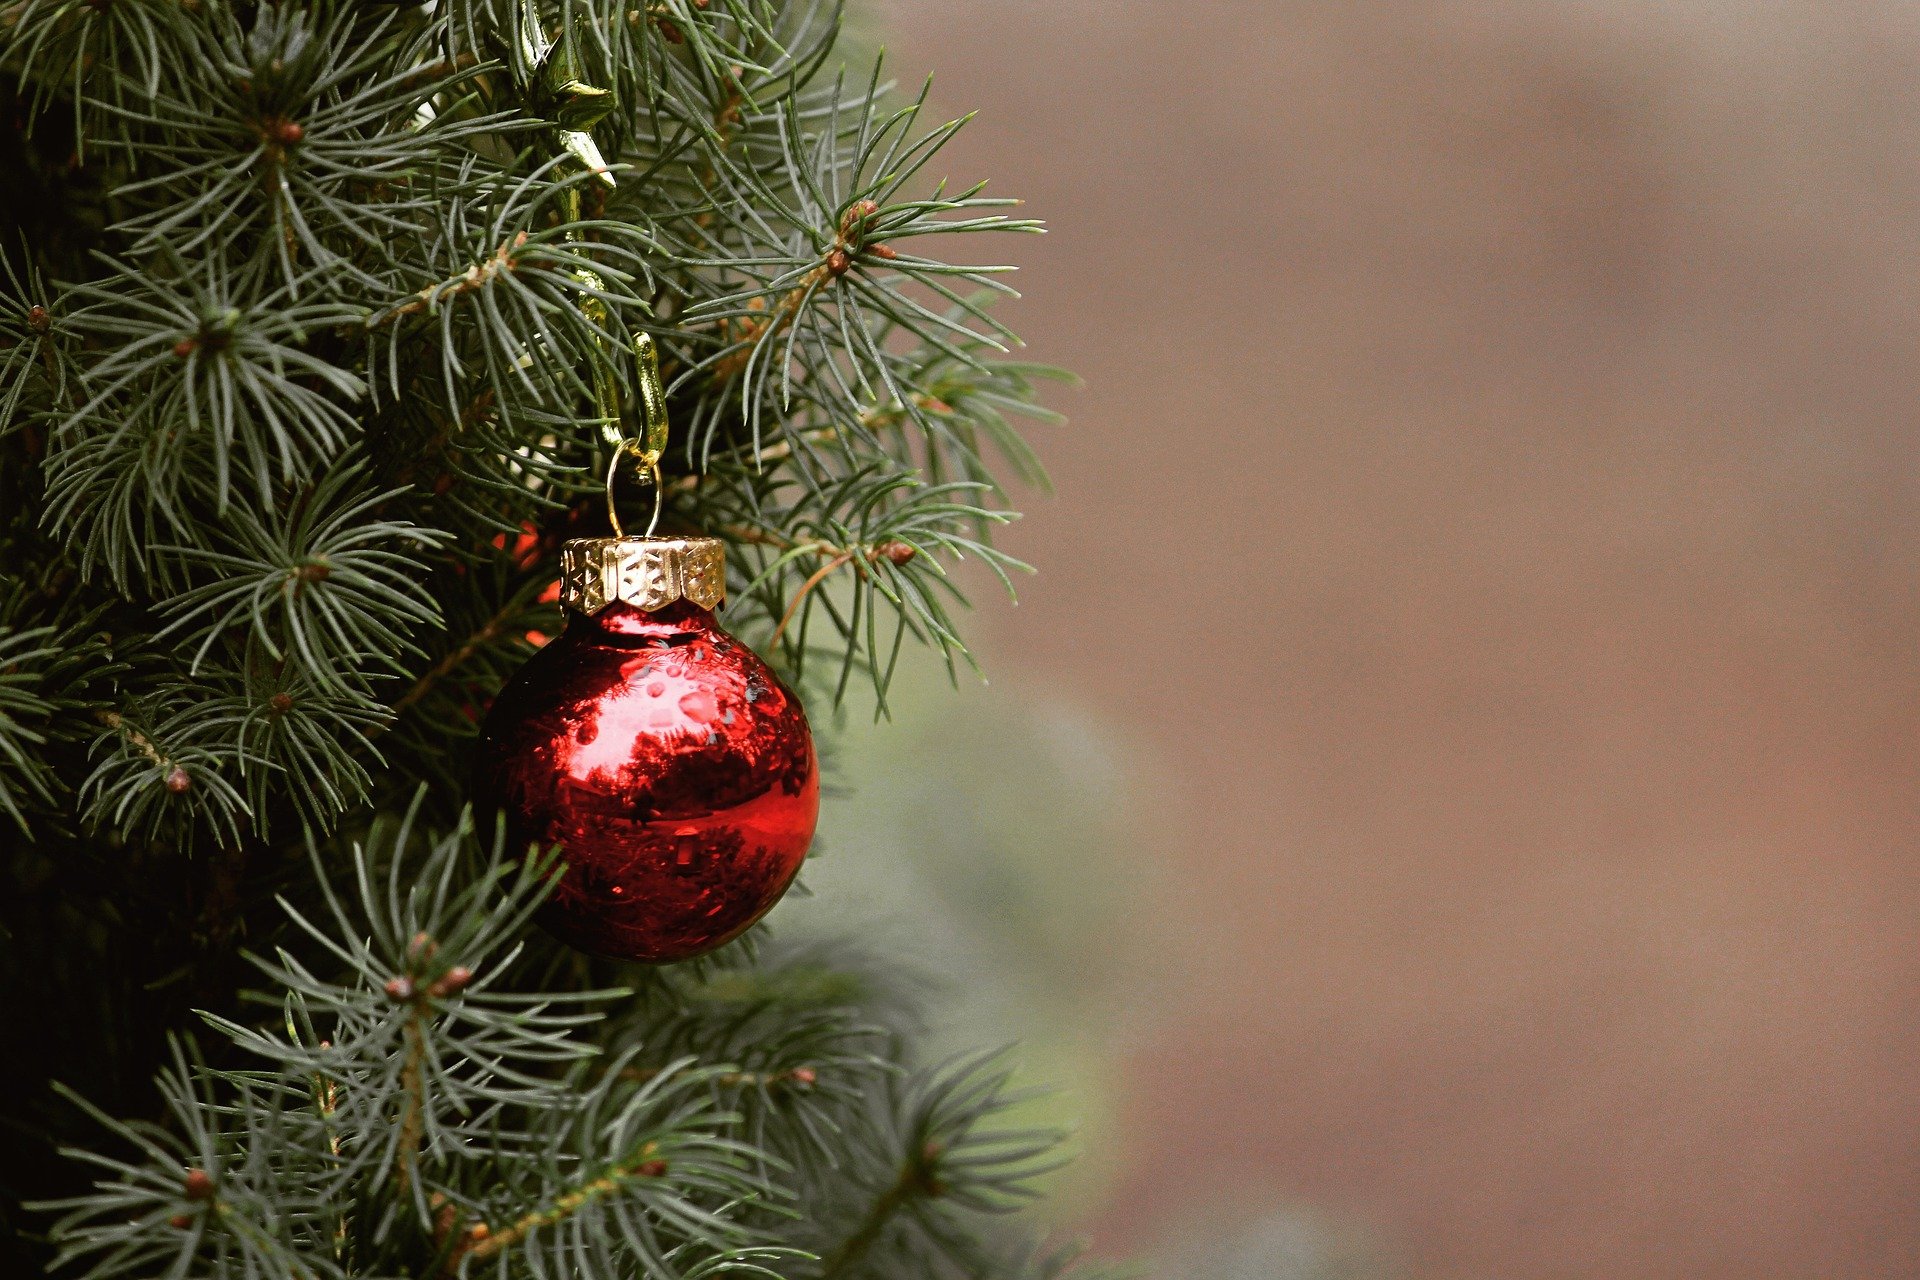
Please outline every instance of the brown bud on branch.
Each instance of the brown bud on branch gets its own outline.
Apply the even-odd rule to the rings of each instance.
[[[842,218],[839,229],[841,235],[844,239],[858,222],[880,211],[877,203],[869,199],[862,199],[849,206]]]

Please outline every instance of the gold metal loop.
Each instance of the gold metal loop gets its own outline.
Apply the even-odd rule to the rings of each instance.
[[[619,465],[622,457],[632,457],[640,463],[641,474],[649,480],[654,490],[654,500],[651,516],[644,537],[654,537],[662,512],[664,491],[657,455],[650,455],[628,440],[612,452],[606,475],[605,485],[608,516],[615,537],[626,537],[617,509],[615,487]]]
[[[605,479],[606,499],[610,524],[616,537],[626,537],[617,510],[615,487],[621,457],[635,458],[642,474],[651,481],[654,491],[654,505],[645,536],[653,537],[662,514],[664,491],[659,462],[667,444],[669,430],[664,389],[659,371],[657,350],[651,336],[641,332],[635,339],[638,388],[641,400],[643,437],[637,441],[624,437],[617,389],[602,391],[600,408],[602,432],[612,448]]]

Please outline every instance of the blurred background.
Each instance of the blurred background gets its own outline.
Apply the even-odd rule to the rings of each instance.
[[[886,0],[873,19],[905,81],[936,67],[941,112],[982,111],[953,149],[956,181],[987,175],[1055,230],[1015,246],[1028,299],[1008,313],[1038,358],[1079,370],[1088,386],[1053,399],[1073,422],[1040,440],[1059,487],[1008,539],[1041,569],[1012,609],[985,596],[975,630],[991,686],[924,679],[894,725],[850,727],[812,901],[782,911],[795,926],[893,933],[948,990],[953,1040],[1021,1039],[1029,1074],[1068,1086],[1046,1109],[1079,1123],[1082,1159],[1058,1180],[1050,1214],[1120,1255],[1207,1280],[1913,1277],[1920,1269],[1920,858],[1915,858],[1920,400],[1920,6],[1876,2],[1301,0]]]

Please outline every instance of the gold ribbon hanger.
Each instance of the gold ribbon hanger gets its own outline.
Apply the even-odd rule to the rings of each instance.
[[[531,115],[547,120],[557,147],[597,182],[611,188],[617,184],[592,137],[591,128],[616,106],[609,91],[585,82],[576,73],[565,42],[552,40],[542,27],[534,0],[522,0],[518,55],[525,74]],[[626,438],[620,386],[611,361],[596,363],[593,372],[595,408],[602,437],[612,449],[605,477],[605,492],[609,521],[616,537],[626,537],[615,502],[615,487],[621,458],[633,458],[654,489],[654,504],[645,537],[653,538],[662,514],[664,494],[659,463],[668,442],[669,424],[656,344],[644,331],[635,337],[634,346],[643,419],[640,440]],[[583,314],[604,334],[611,318],[603,298],[604,280],[585,266],[572,274],[589,292],[580,303]],[[569,222],[579,222],[582,202],[577,184],[563,192],[564,206]]]
[[[669,428],[665,394],[659,370],[657,348],[651,336],[643,332],[636,336],[634,348],[643,417],[641,438],[631,440],[623,434],[617,386],[611,387],[615,400],[612,414],[602,414],[602,433],[613,450],[606,473],[605,492],[609,521],[616,537],[626,537],[617,510],[615,486],[621,458],[634,458],[640,471],[651,483],[655,499],[645,537],[653,538],[662,514],[664,489],[659,463],[668,442]]]

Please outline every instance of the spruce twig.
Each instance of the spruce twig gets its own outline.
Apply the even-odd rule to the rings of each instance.
[[[0,801],[42,905],[0,983],[64,1006],[48,1059],[106,1105],[80,1108],[105,1127],[57,1194],[51,1240],[81,1279],[508,1275],[777,1276],[982,1273],[1002,1234],[985,1218],[1024,1194],[1044,1139],[991,1130],[1005,1097],[996,1072],[915,1070],[899,1004],[878,998],[853,957],[730,956],[602,992],[528,927],[557,864],[476,836],[461,806],[460,712],[496,691],[549,620],[538,554],[598,492],[606,461],[597,405],[638,402],[633,347],[647,333],[670,373],[672,518],[728,539],[738,575],[731,623],[783,661],[829,665],[805,696],[839,701],[859,670],[883,702],[905,643],[965,656],[954,561],[1020,568],[992,545],[1014,482],[1041,479],[1024,435],[1045,370],[1003,358],[1017,342],[987,304],[1011,295],[1003,267],[947,260],[944,237],[1038,231],[1008,200],[932,177],[957,130],[871,67],[845,68],[838,0],[454,0],[428,5],[23,1],[0,7],[6,73],[21,99],[0,176],[33,206],[35,235],[0,245]],[[144,1045],[198,1016],[212,1044],[168,1050],[155,1095],[125,1090]],[[37,1090],[0,1090],[0,1124],[40,1132]],[[43,1270],[42,1246],[0,1244],[0,1272]],[[266,1012],[240,1000],[242,925]],[[185,878],[130,905],[125,889],[150,871]],[[28,1158],[8,1179],[46,1195],[49,1165]],[[570,158],[598,149],[613,187]]]

